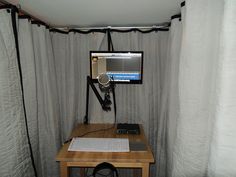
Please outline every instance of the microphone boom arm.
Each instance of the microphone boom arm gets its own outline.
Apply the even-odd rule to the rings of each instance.
[[[87,84],[86,99],[86,114],[84,118],[84,124],[88,124],[88,115],[89,99],[89,87],[90,85],[97,98],[102,107],[102,109],[106,111],[110,110],[110,107],[107,107],[106,102],[103,100],[94,84],[94,83],[90,76],[87,76]]]

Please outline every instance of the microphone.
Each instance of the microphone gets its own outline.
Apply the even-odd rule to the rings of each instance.
[[[111,89],[110,84],[110,78],[107,74],[103,73],[99,75],[98,78],[99,87],[101,91],[106,93],[110,92]]]
[[[110,105],[111,105],[110,94],[111,89],[110,78],[107,74],[103,73],[99,75],[98,78],[99,87],[101,91],[102,92],[106,93],[104,95],[104,104],[102,106],[105,111],[109,111],[111,110]]]

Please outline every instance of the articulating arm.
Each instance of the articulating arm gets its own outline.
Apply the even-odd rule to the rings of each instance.
[[[90,76],[87,76],[87,84],[86,99],[86,114],[84,118],[84,124],[88,124],[88,115],[89,99],[89,87],[90,85],[97,98],[102,107],[103,110],[105,111],[109,111],[111,110],[110,105],[111,103],[109,99],[108,101],[106,97],[105,96],[104,100],[103,100],[93,82],[93,81]]]

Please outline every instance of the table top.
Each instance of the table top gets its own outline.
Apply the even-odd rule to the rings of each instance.
[[[144,142],[147,146],[147,151],[142,151],[120,152],[81,152],[75,151],[77,152],[68,151],[68,149],[70,142],[64,144],[58,153],[56,157],[57,162],[58,161],[71,162],[104,162],[102,161],[111,162],[115,162],[138,163],[154,163],[154,158],[150,147],[146,138],[144,134],[144,130],[140,124],[140,133],[139,135],[131,134],[116,134],[116,127],[111,124],[87,124],[89,125],[82,124],[78,124],[71,134],[71,137],[77,137],[86,134],[85,136],[82,137],[106,138],[128,138],[130,142],[131,141],[140,142]],[[102,131],[97,131],[95,130],[106,129],[109,128],[111,128],[110,129]],[[94,131],[93,133],[85,134],[88,132],[91,132]]]

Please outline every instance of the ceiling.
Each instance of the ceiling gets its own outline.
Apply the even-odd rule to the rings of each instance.
[[[180,3],[184,0],[6,0],[14,4],[19,4],[23,10],[47,23],[52,26],[61,27],[69,26],[68,27],[89,27],[112,26],[112,27],[119,26],[138,26],[157,25],[157,24],[170,21],[170,16],[180,13]]]

